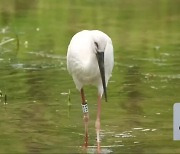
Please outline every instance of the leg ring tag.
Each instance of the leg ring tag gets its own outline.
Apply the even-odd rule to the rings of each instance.
[[[82,107],[83,113],[88,113],[88,104],[82,104]]]

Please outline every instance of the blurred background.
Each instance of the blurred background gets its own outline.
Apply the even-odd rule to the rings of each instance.
[[[67,0],[0,0],[0,153],[85,153],[82,148],[84,128],[82,119],[81,102],[79,93],[76,89],[71,77],[68,73],[66,67],[66,57],[67,47],[72,36],[76,33],[84,29],[98,29],[108,34],[112,39],[114,47],[115,63],[113,74],[108,86],[108,103],[102,102],[101,131],[101,146],[103,153],[137,153],[142,154],[149,153],[180,153],[180,142],[173,142],[173,104],[180,101],[180,27],[180,0],[174,0]],[[97,88],[90,86],[85,87],[86,95],[89,104],[90,116],[89,133],[90,137],[89,146],[87,153],[96,153],[96,136],[94,127],[97,107],[96,99]]]

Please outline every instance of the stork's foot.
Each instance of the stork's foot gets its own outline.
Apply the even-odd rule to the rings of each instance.
[[[101,152],[100,142],[97,142],[97,153],[100,154]]]

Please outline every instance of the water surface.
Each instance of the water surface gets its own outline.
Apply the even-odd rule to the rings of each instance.
[[[103,100],[102,106],[101,125],[101,145],[102,153],[137,153],[141,154],[152,153],[180,153],[180,143],[173,141],[173,134],[172,130],[173,104],[180,101],[179,90],[180,92],[180,45],[179,43],[180,37],[179,33],[180,15],[179,7],[180,3],[178,0],[165,0],[167,1],[155,0],[148,1],[142,0],[124,0],[74,1],[66,0],[62,1],[40,0],[22,1],[24,0],[12,0],[8,1],[0,0],[0,88],[2,95],[0,99],[0,153],[85,153],[82,147],[84,129],[82,117],[80,94],[76,89],[71,77],[66,70],[66,53],[67,47],[72,36],[77,32],[83,29],[99,29],[107,33],[113,40],[115,56],[115,66],[113,71],[113,75],[108,86],[108,104]],[[96,140],[95,128],[97,89],[91,86],[86,86],[85,90],[90,109],[89,138],[89,146],[86,153],[96,153]],[[71,101],[68,101],[69,96]]]

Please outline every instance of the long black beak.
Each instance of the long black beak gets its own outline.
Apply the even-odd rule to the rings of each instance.
[[[103,86],[104,92],[105,100],[107,103],[107,97],[106,88],[105,75],[104,60],[104,52],[97,52],[96,55],[98,62],[100,72]]]

